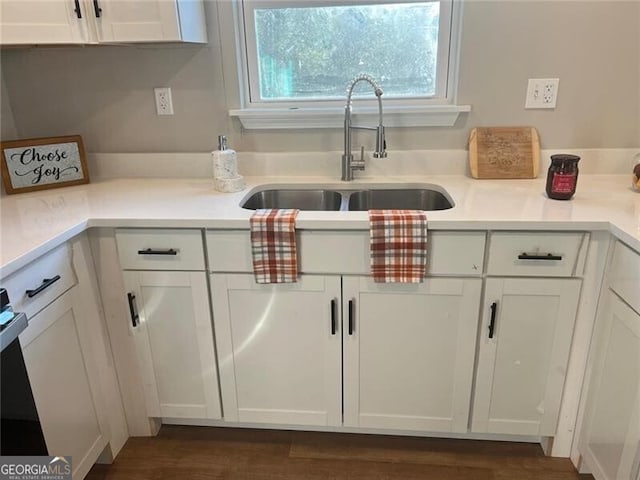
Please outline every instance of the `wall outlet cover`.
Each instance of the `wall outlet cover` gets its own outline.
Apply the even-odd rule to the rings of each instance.
[[[172,115],[174,114],[172,101],[171,90],[169,87],[162,87],[160,88],[154,88],[155,101],[156,107],[156,111],[157,115]]]
[[[559,84],[559,78],[547,78],[545,79],[529,79],[528,84],[525,105],[525,109],[554,109],[556,106]]]

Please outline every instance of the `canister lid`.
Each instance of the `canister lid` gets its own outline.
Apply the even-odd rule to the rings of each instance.
[[[578,162],[580,159],[580,157],[576,155],[568,154],[555,154],[550,157],[552,161],[558,161],[563,162],[567,161],[574,162]]]

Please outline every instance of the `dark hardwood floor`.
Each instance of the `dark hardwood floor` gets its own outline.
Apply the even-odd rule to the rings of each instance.
[[[156,438],[130,438],[113,465],[96,465],[88,475],[87,480],[155,480],[159,479],[200,480],[210,479],[321,480],[365,479],[370,480],[394,479],[403,480],[421,479],[438,480],[546,480],[593,479],[590,475],[578,475],[569,460],[545,457],[539,445],[520,443],[439,439],[408,437],[200,427],[163,426]]]

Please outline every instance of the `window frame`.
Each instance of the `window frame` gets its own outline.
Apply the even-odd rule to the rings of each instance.
[[[236,40],[239,108],[229,110],[230,116],[239,118],[245,128],[289,129],[294,128],[331,128],[341,126],[347,86],[345,85],[345,99],[306,99],[302,100],[261,99],[257,101],[252,98],[251,92],[259,92],[259,80],[254,12],[256,8],[312,7],[367,4],[411,3],[415,0],[314,0],[234,0],[234,21]],[[436,94],[432,97],[383,97],[386,125],[391,126],[450,126],[454,124],[459,114],[470,111],[470,105],[456,105],[459,49],[462,19],[462,0],[440,0],[440,18],[436,86]],[[361,97],[354,104],[354,115],[366,116],[378,113],[375,96]],[[444,23],[448,28],[441,28]]]

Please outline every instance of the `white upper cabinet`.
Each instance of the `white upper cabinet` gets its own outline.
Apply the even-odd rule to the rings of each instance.
[[[95,19],[98,42],[185,42],[206,43],[207,39],[203,2],[196,0],[183,0],[179,1],[171,0],[93,0],[90,13]]]
[[[0,0],[0,43],[4,45],[41,44],[127,43],[146,42],[182,42],[207,43],[207,38],[203,0],[51,0],[35,1],[13,0]]]
[[[86,22],[86,10],[83,2],[71,0],[49,0],[35,1],[13,0],[0,0],[0,41],[1,45],[24,44],[80,44],[89,42],[88,26]]]

